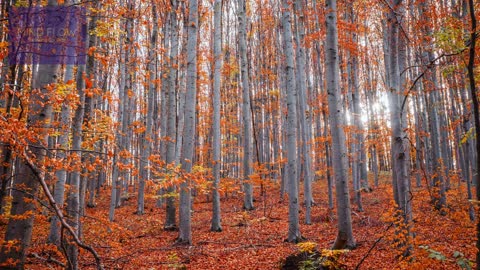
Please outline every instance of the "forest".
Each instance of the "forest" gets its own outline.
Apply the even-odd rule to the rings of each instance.
[[[0,0],[0,269],[406,269],[480,269],[480,88],[479,0],[43,0]]]

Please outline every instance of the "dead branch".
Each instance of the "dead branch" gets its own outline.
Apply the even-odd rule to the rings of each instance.
[[[54,210],[60,221],[62,226],[69,232],[78,246],[88,251],[94,256],[98,270],[104,270],[104,267],[98,254],[92,247],[83,243],[79,238],[77,234],[74,230],[66,221],[62,212],[56,203],[44,179],[42,172],[33,162],[28,156],[24,150],[24,158],[26,165],[30,168],[37,178],[40,183],[43,190],[51,206]]]
[[[44,262],[50,263],[54,263],[60,266],[65,268],[66,267],[64,263],[55,259],[50,256],[47,258],[42,257],[38,254],[36,253],[30,253],[31,256]]]
[[[381,240],[385,237],[385,233],[392,227],[394,223],[390,223],[390,225],[384,230],[384,234],[376,240],[372,246],[371,246],[367,252],[362,258],[358,264],[356,265],[355,270],[358,270],[361,265],[370,254],[371,252]]]

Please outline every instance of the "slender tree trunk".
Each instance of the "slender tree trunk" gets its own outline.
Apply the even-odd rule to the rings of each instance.
[[[295,33],[297,59],[296,63],[298,68],[296,72],[298,84],[296,89],[298,93],[297,97],[298,101],[298,106],[300,131],[303,157],[304,187],[304,201],[306,210],[305,215],[305,224],[311,224],[311,208],[313,203],[312,190],[312,184],[313,172],[311,163],[310,148],[310,142],[309,129],[311,129],[311,119],[308,114],[307,102],[306,73],[306,68],[305,45],[304,38],[305,34],[304,25],[303,2],[302,0],[296,0],[294,4],[296,23],[296,35]],[[303,159],[299,158],[300,162]]]
[[[148,79],[147,104],[146,129],[142,143],[142,158],[140,170],[141,170],[139,181],[137,209],[137,214],[141,215],[144,214],[145,201],[145,180],[148,179],[148,174],[149,158],[152,150],[153,130],[153,117],[155,100],[154,99],[156,88],[156,68],[155,70],[156,62],[156,55],[154,52],[157,46],[158,32],[158,19],[156,2],[152,0],[151,2],[152,8],[153,26],[150,39],[150,48],[148,58]]]
[[[220,93],[221,89],[221,69],[222,65],[221,44],[221,38],[222,30],[221,26],[222,10],[222,0],[215,0],[214,5],[214,46],[213,50],[214,56],[214,68],[213,103],[213,178],[214,176],[212,192],[213,196],[212,200],[213,204],[213,212],[211,228],[212,231],[222,231],[221,222],[221,215],[219,187],[220,178],[221,156],[221,138],[220,115],[220,109],[221,97]]]
[[[166,93],[165,93],[167,109],[167,130],[166,135],[168,139],[165,143],[166,145],[166,165],[171,166],[173,170],[176,163],[176,144],[175,139],[177,135],[177,105],[176,97],[177,89],[177,79],[178,45],[178,33],[177,10],[178,5],[176,0],[173,0],[170,15],[170,27],[171,31],[170,38],[171,39],[169,60],[168,86]],[[175,210],[175,197],[167,196],[166,200],[167,204],[166,221],[164,226],[166,230],[172,230],[176,229]],[[170,194],[175,191],[175,186],[168,186],[166,191]]]
[[[127,70],[126,66],[128,59],[128,54],[127,49],[121,47],[119,62],[119,86],[118,119],[119,126],[115,133],[115,146],[113,162],[112,179],[111,199],[109,213],[109,220],[114,222],[115,216],[115,209],[120,201],[121,177],[124,175],[118,163],[124,163],[124,158],[118,158],[125,153],[126,147],[125,143],[127,130],[126,112],[128,103],[127,90],[126,84]],[[120,34],[119,40],[119,44],[124,44],[126,38],[125,34]],[[127,24],[124,28],[128,28]]]
[[[445,180],[442,170],[444,164],[442,164],[442,152],[441,137],[440,122],[439,118],[440,116],[438,108],[440,104],[438,91],[440,90],[436,73],[436,67],[432,65],[431,69],[427,70],[425,76],[430,83],[431,84],[425,83],[426,93],[427,98],[426,100],[431,138],[430,143],[431,141],[430,151],[428,151],[431,155],[433,169],[432,180],[433,185],[436,189],[435,192],[438,193],[433,195],[433,203],[436,209],[441,211],[441,213],[445,214],[443,207],[446,207]],[[421,17],[426,18],[431,7],[428,0],[420,4],[419,9],[419,13]],[[422,64],[426,65],[435,59],[432,50],[428,49],[423,53],[424,63]],[[427,24],[423,29],[424,34],[426,37],[432,35],[429,24]],[[424,40],[424,47],[429,48],[428,44],[429,40]],[[432,89],[427,89],[430,84]]]
[[[325,59],[326,67],[326,78],[328,97],[329,118],[331,127],[332,147],[333,156],[332,158],[335,177],[336,198],[338,225],[338,232],[337,237],[333,245],[332,249],[342,249],[346,247],[352,248],[356,246],[352,228],[350,199],[348,187],[348,177],[347,154],[345,134],[343,129],[344,119],[344,114],[341,101],[339,82],[339,71],[338,40],[337,11],[337,0],[326,0],[326,26],[327,30]]]
[[[71,122],[70,119],[71,108],[67,101],[65,100],[61,110],[60,121],[60,127],[61,133],[58,140],[58,144],[63,149],[58,151],[57,156],[58,159],[66,160],[66,150],[68,147],[68,142],[70,131]],[[54,187],[54,198],[56,203],[62,208],[64,204],[65,186],[67,178],[67,168],[62,168],[55,173],[56,179]],[[48,242],[60,246],[60,223],[57,216],[53,214],[50,224],[50,230],[48,238]],[[64,82],[67,82],[73,79],[74,75],[73,72],[73,65],[67,65],[64,77]]]
[[[392,4],[395,9],[389,11],[388,18],[389,29],[388,32],[388,72],[388,84],[390,88],[390,113],[392,129],[391,139],[392,143],[392,167],[393,187],[395,196],[395,200],[401,213],[399,216],[400,220],[404,225],[398,228],[402,230],[401,246],[402,244],[405,248],[403,256],[410,254],[412,247],[410,241],[411,236],[410,227],[412,217],[411,208],[410,178],[409,167],[409,143],[406,136],[406,106],[405,99],[402,88],[401,70],[400,66],[403,66],[405,56],[402,52],[404,49],[404,37],[400,30],[400,26],[399,15],[402,11],[401,0],[394,0]]]
[[[69,183],[70,185],[67,196],[67,222],[75,231],[78,234],[80,226],[80,185],[81,169],[72,172]],[[72,140],[72,148],[75,150],[81,150],[82,138],[82,126],[84,114],[84,106],[78,106],[75,112],[72,128],[73,137]],[[68,258],[67,269],[78,269],[78,246],[72,241],[67,243],[67,254]],[[84,92],[85,85],[83,77],[85,74],[85,65],[83,65],[78,68],[77,75],[77,88],[80,104],[85,104],[85,90]],[[74,161],[80,163],[81,159],[81,152],[77,152]]]
[[[245,0],[237,0],[238,6],[238,19],[239,25],[238,32],[241,75],[241,83],[243,91],[243,104],[242,108],[244,129],[243,138],[244,146],[243,163],[244,173],[243,177],[244,185],[244,209],[249,210],[254,210],[253,199],[253,189],[252,184],[250,181],[250,175],[253,173],[252,168],[252,150],[253,146],[252,139],[252,118],[249,82],[247,48],[247,28],[246,5]]]
[[[189,16],[187,30],[188,39],[187,42],[187,80],[186,84],[187,90],[184,110],[185,114],[185,121],[181,162],[182,168],[186,173],[190,173],[192,169],[194,154],[195,131],[196,129],[195,116],[196,112],[197,62],[197,39],[199,26],[198,15],[198,4],[197,0],[189,0]],[[180,187],[180,211],[179,234],[178,243],[191,244],[191,183],[189,179],[184,179]]]
[[[302,238],[299,226],[299,205],[298,198],[297,163],[297,134],[296,130],[297,118],[297,110],[296,106],[297,100],[297,91],[295,83],[294,60],[294,52],[292,39],[291,20],[290,7],[287,0],[283,0],[282,3],[283,8],[282,21],[284,45],[285,50],[286,62],[285,68],[286,78],[287,106],[287,121],[286,125],[287,147],[287,175],[289,206],[289,221],[288,236],[287,240],[290,242],[299,242]]]

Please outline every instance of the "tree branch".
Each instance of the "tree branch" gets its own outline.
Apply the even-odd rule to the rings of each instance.
[[[355,270],[358,270],[361,265],[370,254],[371,252],[376,246],[385,236],[385,234],[382,235],[382,236],[377,239],[367,252],[362,258],[358,264],[356,265]],[[388,231],[394,224],[393,221],[384,231],[384,233]]]
[[[54,263],[60,266],[65,268],[66,267],[64,263],[55,259],[50,256],[47,258],[42,257],[38,254],[36,253],[31,253],[30,255],[35,258],[47,263]]]
[[[406,102],[409,95],[412,91],[418,82],[425,74],[428,70],[432,68],[436,61],[437,61],[444,57],[449,57],[458,55],[464,52],[468,47],[466,47],[454,53],[450,53],[450,54],[443,53],[434,59],[432,60],[427,64],[425,69],[414,79],[412,84],[409,88],[403,99],[400,112],[400,115],[404,114],[403,113]],[[401,75],[405,72],[412,67],[406,67],[401,73]]]
[[[54,210],[60,221],[62,226],[71,234],[76,244],[80,247],[90,252],[94,256],[97,266],[97,270],[104,270],[104,267],[98,254],[92,247],[83,243],[79,238],[77,234],[73,228],[66,222],[62,212],[59,208],[54,199],[45,181],[41,171],[33,162],[28,156],[24,150],[24,158],[26,165],[30,168],[37,178],[40,183],[42,188],[44,192],[47,197],[50,204]]]

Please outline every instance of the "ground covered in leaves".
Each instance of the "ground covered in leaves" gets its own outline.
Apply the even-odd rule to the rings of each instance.
[[[193,246],[179,246],[174,244],[178,231],[163,231],[164,209],[155,207],[154,198],[147,199],[145,216],[135,215],[136,199],[134,195],[121,207],[116,210],[116,222],[108,222],[109,189],[103,190],[98,199],[98,207],[89,210],[83,220],[84,241],[96,249],[102,258],[106,269],[281,269],[286,257],[301,251],[298,245],[285,242],[288,225],[288,203],[286,199],[282,201],[277,188],[271,187],[264,197],[257,198],[255,211],[246,212],[242,210],[242,194],[230,194],[222,200],[222,232],[210,232],[211,204],[206,195],[198,195],[195,199],[192,224]],[[413,230],[415,237],[413,241],[414,252],[410,258],[399,257],[401,250],[396,248],[395,234],[395,226],[391,226],[393,213],[392,191],[385,174],[379,186],[369,193],[362,193],[365,212],[359,212],[353,204],[353,230],[358,244],[357,248],[340,256],[338,264],[347,269],[447,269],[466,269],[473,266],[475,247],[474,223],[468,219],[468,202],[465,191],[459,188],[454,182],[448,196],[449,207],[446,215],[440,215],[429,202],[429,191],[423,187],[413,189],[414,221]],[[301,231],[307,242],[313,242],[319,252],[331,246],[336,236],[336,221],[329,211],[325,181],[319,180],[314,185],[314,197],[316,204],[312,211],[312,225],[301,225]],[[48,217],[38,214],[35,221],[33,243],[30,249],[26,267],[30,269],[55,269],[62,268],[48,257],[65,263],[62,253],[46,243],[48,231]],[[95,264],[92,256],[81,249],[80,269],[95,269]],[[4,219],[1,226],[2,236],[6,226]],[[300,214],[303,222],[304,212]]]

